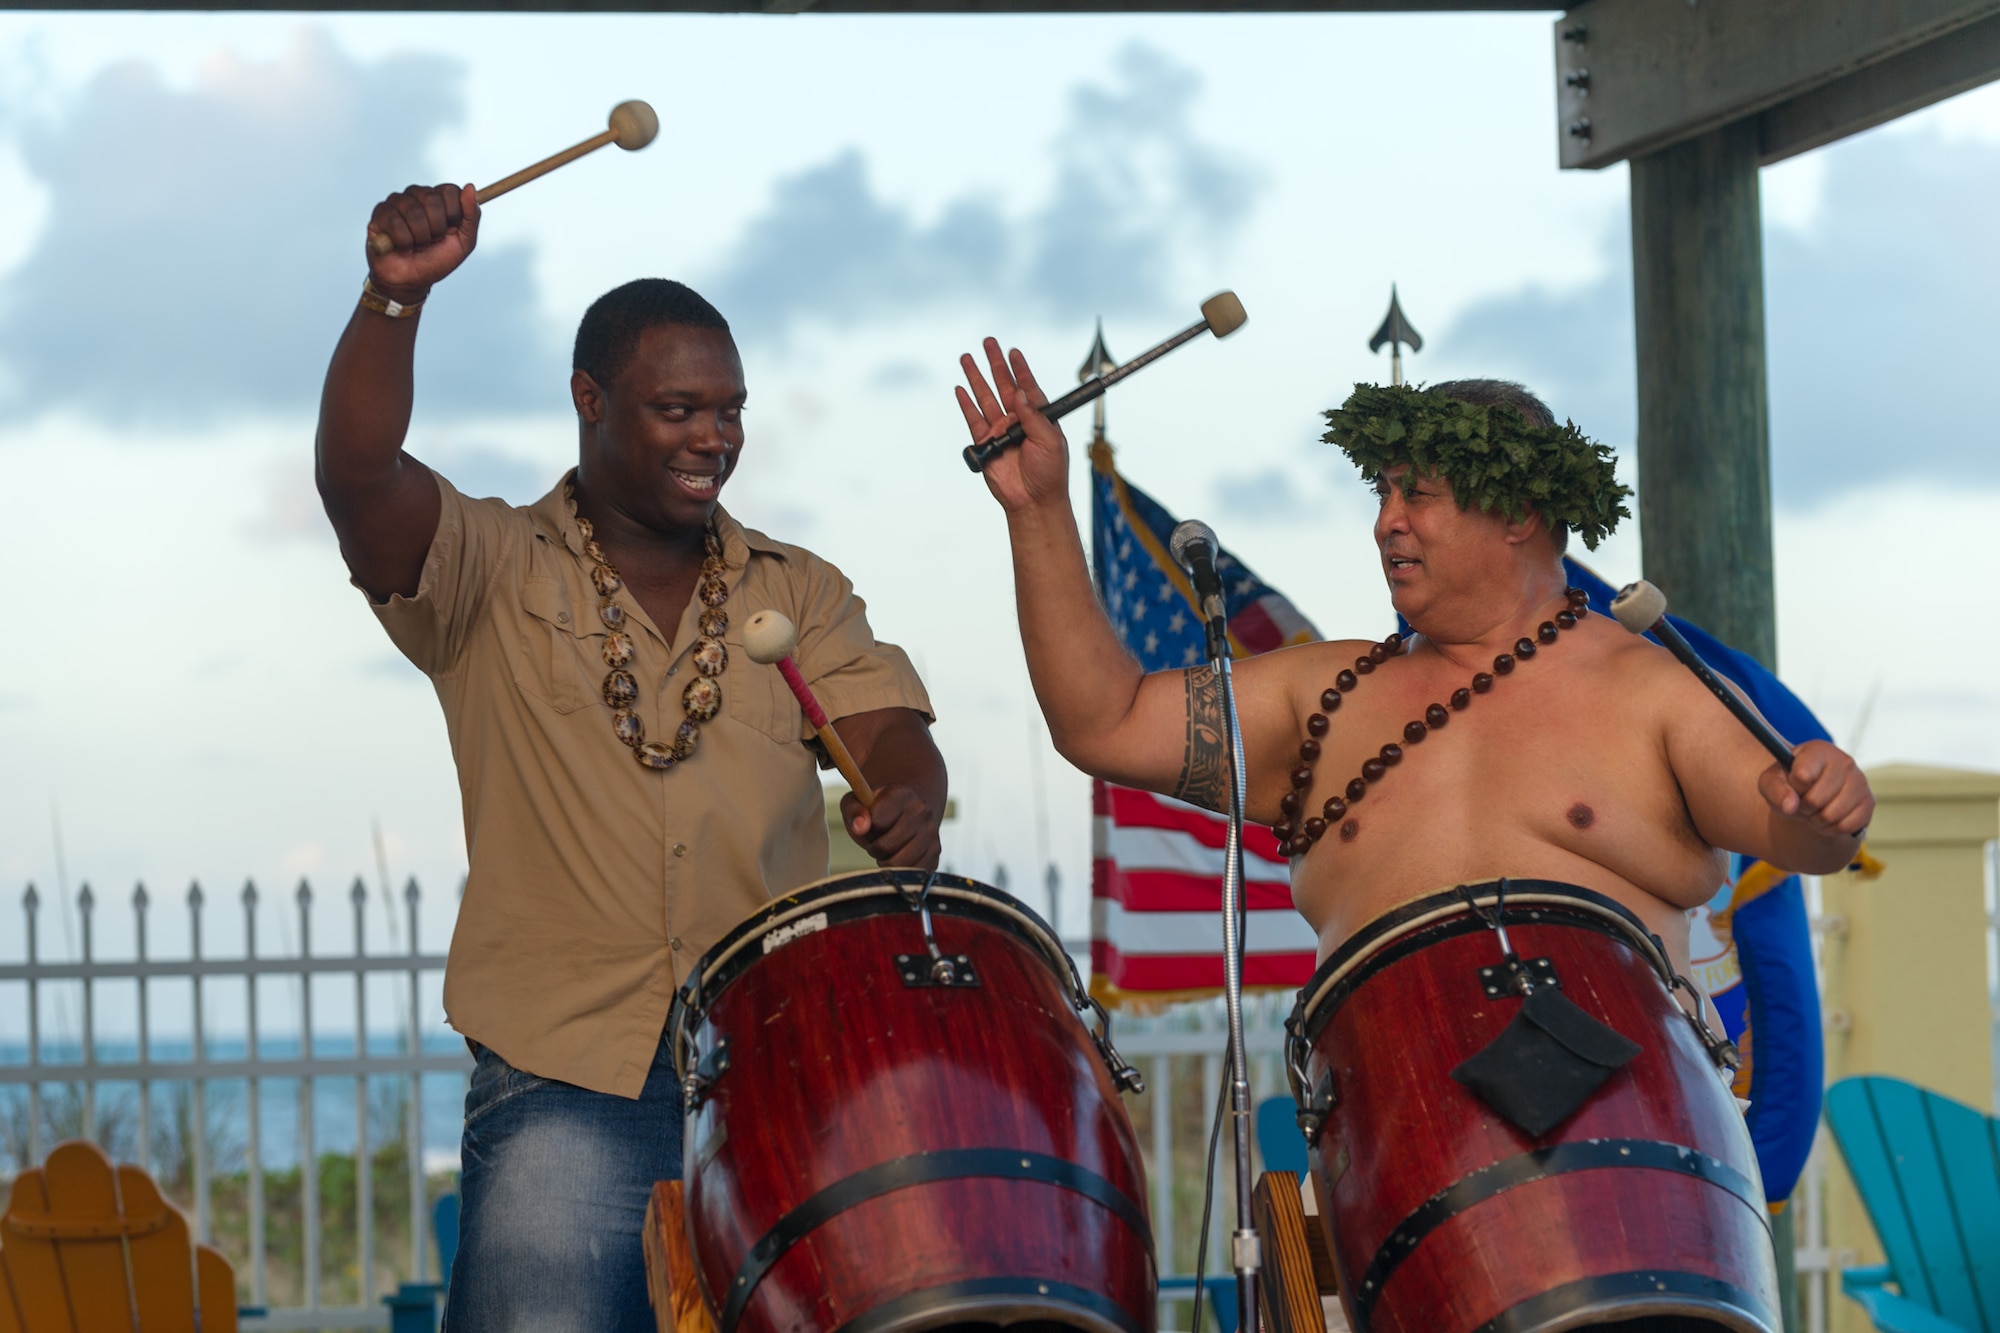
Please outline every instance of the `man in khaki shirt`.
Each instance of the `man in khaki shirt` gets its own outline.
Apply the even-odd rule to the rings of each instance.
[[[717,502],[744,445],[742,365],[723,316],[681,284],[650,278],[615,289],[590,307],[578,332],[571,389],[579,420],[579,465],[532,507],[468,498],[402,450],[412,404],[416,313],[431,289],[473,251],[479,214],[472,187],[410,188],[377,205],[368,229],[391,240],[387,254],[368,248],[370,279],[332,359],[321,404],[318,485],[350,571],[398,648],[434,681],[459,771],[470,866],[446,975],[445,1009],[476,1052],[462,1151],[462,1237],[445,1312],[450,1331],[651,1330],[638,1233],[652,1182],[681,1175],[681,1097],[661,1035],[673,993],[702,953],[765,900],[825,875],[828,852],[811,728],[775,669],[749,660],[740,633],[752,612],[776,608],[799,626],[795,662],[880,794],[871,811],[846,798],[843,815],[855,840],[885,865],[936,866],[947,781],[923,687],[900,649],[876,642],[849,581],[821,558],[740,526]]]

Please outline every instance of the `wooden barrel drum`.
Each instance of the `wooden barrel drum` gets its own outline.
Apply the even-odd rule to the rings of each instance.
[[[669,1028],[689,1107],[684,1174],[690,1250],[719,1333],[908,1333],[943,1328],[1152,1333],[1157,1281],[1141,1160],[1118,1080],[1139,1081],[1082,1015],[1096,1012],[1052,930],[1008,894],[957,876],[880,870],[836,877],[772,902],[706,954],[677,998]]]
[[[1769,1219],[1747,1127],[1717,1069],[1715,1043],[1675,1001],[1671,964],[1638,919],[1614,900],[1568,885],[1520,879],[1443,893],[1407,904],[1372,924],[1325,961],[1301,995],[1290,1022],[1288,1066],[1312,1153],[1315,1182],[1350,1324],[1356,1333],[1552,1333],[1603,1327],[1630,1333],[1777,1333],[1778,1305]],[[1525,1007],[1495,921],[1531,980],[1561,996],[1638,1047],[1560,1122],[1532,1136],[1453,1076],[1506,1030]]]

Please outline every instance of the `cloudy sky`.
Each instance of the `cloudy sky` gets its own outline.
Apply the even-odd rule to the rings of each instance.
[[[470,491],[532,501],[573,455],[564,348],[583,306],[615,282],[653,273],[695,282],[737,322],[751,381],[750,446],[728,502],[745,521],[823,552],[855,576],[882,636],[906,644],[930,681],[962,816],[946,835],[955,868],[1023,887],[1052,859],[1064,883],[1063,926],[1083,928],[1088,862],[1086,784],[1054,757],[1027,699],[998,514],[957,458],[963,432],[950,396],[956,354],[989,330],[1023,346],[1056,383],[1072,374],[1101,315],[1113,353],[1128,356],[1187,322],[1208,293],[1234,286],[1251,319],[1228,343],[1199,343],[1114,393],[1110,421],[1125,472],[1180,514],[1207,517],[1243,558],[1330,632],[1377,635],[1388,623],[1362,489],[1318,441],[1318,411],[1388,368],[1365,350],[1394,281],[1428,345],[1413,374],[1518,376],[1588,430],[1629,451],[1634,409],[1625,173],[1556,171],[1548,17],[841,18],[44,16],[0,14],[0,558],[11,619],[0,662],[0,954],[19,954],[18,889],[55,882],[58,817],[68,876],[123,897],[141,876],[159,890],[374,875],[371,825],[381,823],[391,872],[436,888],[427,929],[441,943],[463,854],[455,783],[434,698],[349,589],[309,481],[312,414],[325,360],[359,286],[361,229],[373,200],[413,180],[490,180],[593,131],[618,99],[652,100],[664,129],[645,154],[603,153],[493,205],[474,261],[436,293],[423,321],[414,450]],[[1764,173],[1782,673],[1862,757],[2000,768],[1994,573],[2000,564],[2000,427],[1978,388],[2000,342],[2000,91],[1986,90]],[[1638,534],[1622,531],[1594,559],[1609,578],[1637,574]]]

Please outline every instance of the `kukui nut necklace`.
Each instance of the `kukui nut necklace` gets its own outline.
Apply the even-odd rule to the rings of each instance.
[[[608,631],[601,655],[609,670],[600,693],[611,710],[614,736],[633,751],[638,762],[650,770],[665,771],[693,756],[701,724],[716,716],[723,697],[717,679],[728,666],[728,650],[722,639],[729,622],[723,607],[729,595],[721,540],[712,519],[704,530],[704,555],[696,591],[705,608],[698,621],[699,636],[690,656],[697,675],[684,688],[680,702],[685,716],[670,744],[645,740],[644,723],[633,709],[639,698],[639,682],[626,667],[634,660],[635,642],[627,630],[628,611],[615,597],[624,587],[622,578],[606,559],[589,520],[576,515],[572,487],[565,492],[587,556],[592,562],[591,579],[599,596],[598,615]]]
[[[1313,764],[1322,754],[1321,738],[1331,729],[1328,715],[1340,708],[1345,693],[1355,690],[1359,679],[1399,652],[1404,639],[1393,633],[1336,675],[1335,684],[1320,696],[1321,710],[1307,717],[1307,735],[1299,747],[1300,764],[1290,772],[1290,789],[1279,799],[1283,820],[1271,828],[1284,852],[1299,857],[1345,817],[1350,806],[1365,798],[1368,788],[1403,758],[1402,743],[1384,743],[1377,756],[1363,761],[1360,775],[1349,781],[1343,792],[1326,799],[1320,815],[1299,820],[1301,805],[1313,782]],[[1452,711],[1464,711],[1474,695],[1490,692],[1496,677],[1512,673],[1517,661],[1533,658],[1540,644],[1554,643],[1560,632],[1573,628],[1587,612],[1588,594],[1571,586],[1566,589],[1567,608],[1538,626],[1535,639],[1520,638],[1511,652],[1497,655],[1490,672],[1475,673],[1469,687],[1456,689],[1449,698],[1450,709],[1436,702],[1427,706],[1424,719],[1411,721],[1403,727],[1403,744],[1420,743],[1430,731],[1446,726]]]

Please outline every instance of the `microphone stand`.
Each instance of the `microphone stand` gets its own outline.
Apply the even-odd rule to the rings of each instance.
[[[1242,1009],[1244,876],[1242,850],[1243,809],[1246,798],[1245,760],[1231,672],[1231,654],[1226,632],[1211,619],[1208,636],[1210,659],[1220,684],[1223,728],[1231,759],[1223,889],[1224,992],[1228,1034],[1229,1097],[1234,1149],[1237,1226],[1232,1237],[1232,1263],[1237,1280],[1238,1328],[1250,1333],[1259,1327],[1257,1287],[1261,1265],[1261,1247],[1255,1227],[1251,1173],[1251,1111]]]

